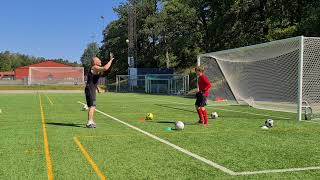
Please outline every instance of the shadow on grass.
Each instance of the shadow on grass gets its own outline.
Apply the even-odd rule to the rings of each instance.
[[[68,123],[60,123],[50,122],[45,124],[51,125],[60,126],[75,127],[79,127],[83,128],[84,126],[84,124],[80,124]]]

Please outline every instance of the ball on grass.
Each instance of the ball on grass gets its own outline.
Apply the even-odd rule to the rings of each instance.
[[[176,130],[183,130],[184,128],[184,123],[181,121],[177,121],[175,125]]]
[[[153,120],[154,116],[152,113],[147,113],[146,118],[144,119],[149,120]]]
[[[218,117],[218,113],[216,112],[212,112],[211,115],[212,120],[213,119],[217,119]]]
[[[274,121],[271,119],[267,119],[265,122],[265,126],[269,127],[267,128],[272,128],[274,125]]]

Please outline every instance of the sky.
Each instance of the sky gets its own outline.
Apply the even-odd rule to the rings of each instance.
[[[7,50],[11,52],[20,53],[48,59],[56,59],[60,58],[68,60],[72,62],[75,61],[80,62],[80,58],[87,44],[94,41],[98,42],[102,42],[102,31],[106,25],[112,21],[118,19],[117,14],[113,12],[113,9],[127,0],[1,0],[0,5],[0,52]],[[99,17],[105,16],[104,20]]]

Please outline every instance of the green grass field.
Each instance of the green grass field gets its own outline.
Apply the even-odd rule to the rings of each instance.
[[[319,139],[320,129],[320,124],[300,122],[295,121],[295,114],[259,110],[243,106],[212,105],[207,108],[209,112],[217,111],[220,117],[215,120],[210,119],[208,128],[193,123],[198,119],[193,107],[194,99],[180,97],[137,94],[122,94],[108,93],[97,95],[97,109],[105,114],[97,112],[95,118],[98,127],[94,129],[84,129],[87,115],[78,101],[85,102],[84,94],[0,94],[1,109],[0,120],[0,179],[45,179],[49,177],[56,179],[129,179],[284,179],[317,179],[320,175],[320,143]],[[151,137],[116,120],[115,118],[131,125],[143,131],[182,148],[216,164],[212,166]],[[263,131],[260,127],[269,116],[275,121],[275,128]],[[183,131],[165,131],[169,127],[174,127],[175,121],[183,121],[186,125]],[[152,112],[155,116],[154,121],[142,121],[148,112]],[[46,154],[45,142],[47,141],[49,154]],[[223,171],[216,166],[227,168],[228,173]],[[47,162],[51,159],[51,165]]]

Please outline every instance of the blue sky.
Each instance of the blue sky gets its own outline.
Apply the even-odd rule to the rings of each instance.
[[[117,15],[111,10],[127,0],[1,0],[0,5],[0,52],[6,50],[50,59],[57,58],[61,58],[79,62],[81,56],[86,45],[94,40],[98,42],[102,41],[102,29],[111,21],[117,19]],[[105,16],[104,21],[99,17]]]

